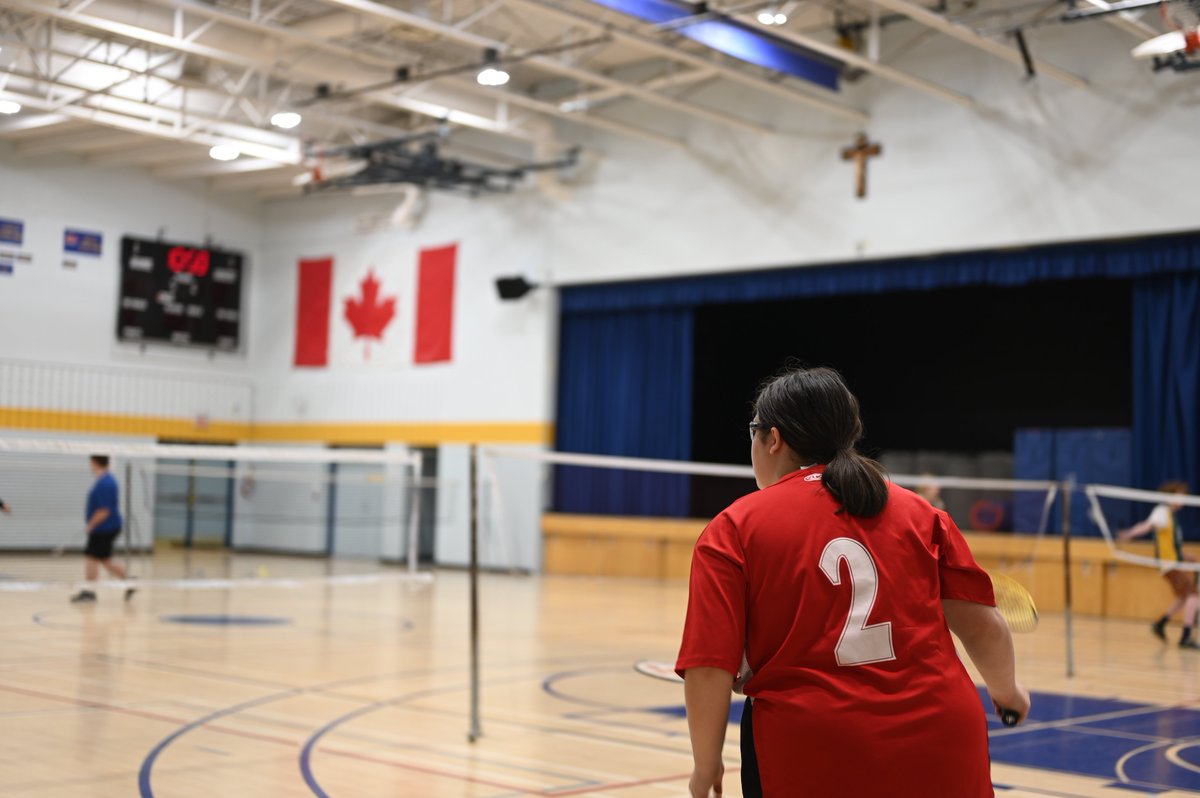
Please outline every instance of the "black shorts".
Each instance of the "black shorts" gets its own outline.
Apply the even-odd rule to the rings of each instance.
[[[740,730],[741,768],[741,775],[742,793],[744,798],[763,798],[763,794],[753,735],[752,710],[752,699],[746,697],[742,713]]]
[[[113,532],[94,532],[87,535],[87,542],[84,552],[87,557],[99,560],[111,559],[114,543],[121,530]]]

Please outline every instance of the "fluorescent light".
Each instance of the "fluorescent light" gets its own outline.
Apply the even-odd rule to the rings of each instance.
[[[776,13],[774,16],[774,24],[781,25],[785,24],[788,20],[787,14],[781,13]]]
[[[9,100],[0,100],[0,114],[4,114],[9,115],[18,113],[22,107],[19,103]]]
[[[293,112],[280,112],[274,114],[270,120],[271,124],[282,129],[292,129],[299,125],[302,120],[301,114]]]
[[[768,9],[759,12],[757,16],[758,21],[762,24],[767,25],[775,24],[775,14]]]
[[[506,71],[493,67],[487,67],[479,72],[477,76],[477,81],[480,85],[489,86],[501,86],[507,84],[511,76]]]
[[[236,159],[241,155],[240,151],[236,146],[229,144],[219,144],[212,147],[209,152],[210,157],[219,161],[231,161]]]

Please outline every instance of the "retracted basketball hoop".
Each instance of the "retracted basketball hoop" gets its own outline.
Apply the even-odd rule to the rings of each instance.
[[[1144,42],[1133,49],[1132,53],[1135,58],[1154,58],[1176,54],[1191,55],[1200,51],[1200,0],[1164,0],[1160,4],[1160,13],[1164,23],[1171,30]]]

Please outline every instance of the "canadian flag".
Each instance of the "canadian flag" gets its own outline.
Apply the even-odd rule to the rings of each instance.
[[[405,264],[336,263],[334,258],[303,259],[298,262],[295,340],[293,363],[295,367],[390,366],[444,362],[451,360],[457,244],[419,251],[415,272]]]

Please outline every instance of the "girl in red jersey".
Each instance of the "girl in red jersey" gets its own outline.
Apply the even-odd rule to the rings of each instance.
[[[732,686],[744,654],[752,674],[743,689],[749,699],[743,717],[743,794],[773,798],[980,798],[992,795],[985,716],[974,686],[958,656],[950,632],[958,636],[986,683],[994,703],[1026,717],[1030,696],[1015,680],[1012,636],[995,607],[990,577],[977,566],[962,535],[949,516],[911,492],[885,482],[881,466],[853,450],[863,431],[857,401],[833,369],[793,369],[766,383],[755,402],[750,456],[759,490],[735,502],[707,525],[694,550],[686,623],[676,670],[683,677],[694,761],[690,789],[694,798],[721,793],[723,746]]]

